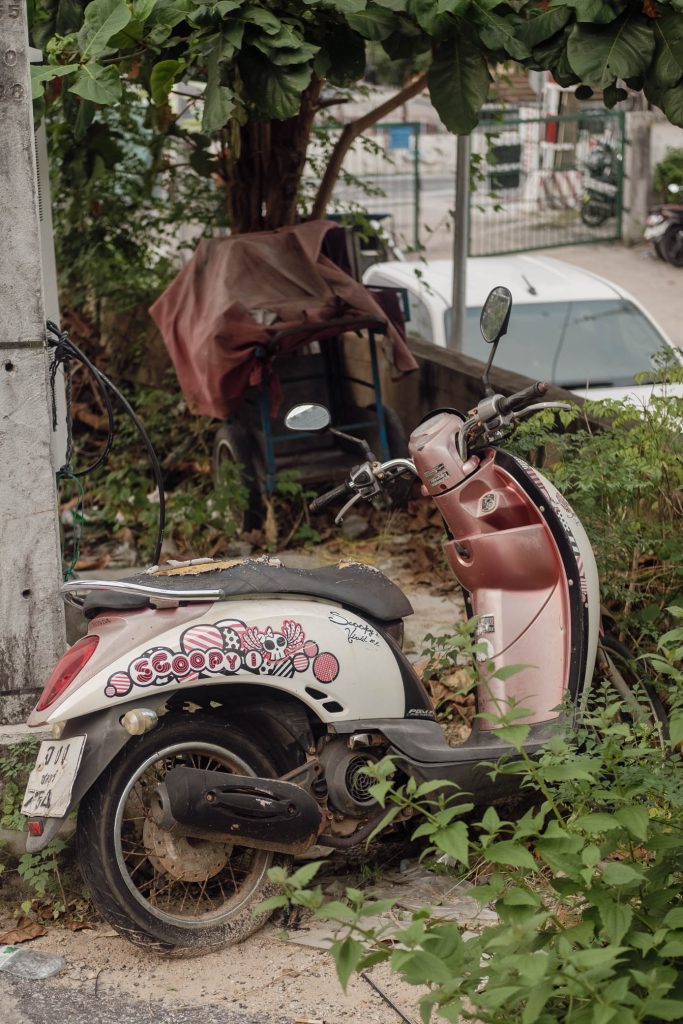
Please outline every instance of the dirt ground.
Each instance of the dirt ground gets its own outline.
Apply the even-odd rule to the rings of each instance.
[[[31,983],[33,994],[44,993],[39,1002],[32,1006],[32,998],[25,995],[26,984],[0,973],[0,996],[6,1008],[15,1004],[8,1017],[1,1013],[5,1024],[60,1024],[79,1020],[71,1008],[73,1000],[82,1004],[84,1020],[99,1024],[114,1004],[126,1006],[126,1017],[119,1024],[171,1020],[188,1024],[194,1020],[194,1010],[201,1008],[203,1023],[211,1013],[217,1021],[259,1021],[265,1024],[316,1022],[327,1024],[396,1024],[401,1019],[363,979],[353,979],[345,995],[337,980],[332,959],[325,951],[287,942],[278,926],[269,925],[241,945],[194,960],[164,960],[137,949],[105,927],[92,931],[72,932],[55,927],[30,947],[64,957],[67,965],[58,977]],[[391,976],[387,968],[373,968],[372,977],[401,1008],[406,1016],[417,1020],[415,990]]]

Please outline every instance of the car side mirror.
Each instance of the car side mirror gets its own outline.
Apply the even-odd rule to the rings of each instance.
[[[495,345],[507,331],[512,305],[512,296],[510,290],[503,286],[497,286],[489,294],[482,309],[480,319],[480,328],[482,336],[487,343]]]
[[[329,410],[321,405],[309,403],[292,407],[285,416],[285,426],[291,431],[316,432],[322,432],[330,426],[331,418]]]

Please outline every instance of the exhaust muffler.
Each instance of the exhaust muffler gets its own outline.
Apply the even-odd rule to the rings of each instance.
[[[300,787],[290,782],[184,767],[177,767],[170,770],[156,789],[156,800],[153,804],[152,818],[159,827],[172,834],[232,843],[247,847],[299,855],[316,843],[323,821],[322,811],[316,800]]]

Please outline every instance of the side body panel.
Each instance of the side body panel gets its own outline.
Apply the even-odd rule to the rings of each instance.
[[[426,704],[419,687],[416,691],[407,679],[402,654],[382,632],[355,613],[336,605],[297,598],[280,599],[255,598],[188,606],[164,611],[148,610],[102,615],[91,622],[89,633],[101,638],[94,656],[56,704],[43,713],[32,712],[30,726],[84,716],[116,703],[125,712],[127,702],[138,700],[147,693],[172,695],[175,690],[205,685],[255,683],[293,695],[309,707],[323,723],[347,719],[400,718]]]

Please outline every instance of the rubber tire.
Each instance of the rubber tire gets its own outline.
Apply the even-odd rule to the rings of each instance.
[[[605,633],[599,643],[606,651],[627,684],[632,690],[636,685],[642,690],[650,706],[652,719],[660,723],[664,737],[668,736],[668,717],[666,711],[655,690],[651,685],[637,678],[630,665],[635,659],[633,654],[626,645],[609,633]],[[596,665],[593,684],[595,688],[600,683],[599,670]]]
[[[666,261],[666,256],[662,248],[661,241],[656,239],[653,243],[653,247],[657,257],[661,260]]]
[[[677,223],[671,225],[667,230],[661,240],[661,246],[664,259],[672,265],[678,267],[683,267],[683,224]]]
[[[273,866],[289,867],[293,858],[280,853],[262,854],[266,860],[262,875],[247,904],[239,908],[234,916],[223,923],[189,928],[178,927],[154,917],[130,893],[117,862],[114,845],[114,825],[118,803],[131,777],[153,752],[176,744],[194,741],[210,742],[237,756],[262,777],[277,777],[279,773],[247,733],[209,716],[198,714],[161,717],[157,727],[143,736],[132,739],[91,788],[80,804],[77,823],[77,845],[81,871],[96,909],[117,932],[134,944],[159,954],[182,956],[202,955],[241,941],[260,928],[272,914],[268,912],[255,916],[251,912],[255,905],[281,890],[267,878],[266,870]]]
[[[248,492],[248,505],[241,515],[236,514],[235,519],[238,534],[254,529],[258,529],[262,526],[264,517],[263,497],[258,483],[259,474],[251,454],[251,447],[248,434],[240,424],[223,422],[218,428],[214,437],[212,457],[212,476],[214,487],[218,485],[220,477],[220,466],[225,448],[229,450],[232,462],[242,467],[241,480]]]
[[[589,227],[599,227],[612,215],[606,207],[590,200],[581,206],[580,215],[582,222]]]

